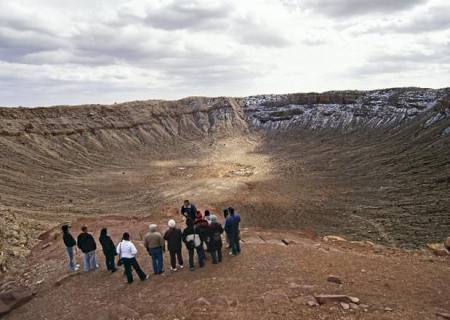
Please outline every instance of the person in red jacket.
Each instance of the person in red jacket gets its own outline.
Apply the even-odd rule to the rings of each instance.
[[[201,239],[202,243],[202,248],[204,242],[206,245],[207,250],[209,253],[209,243],[208,232],[209,224],[207,220],[205,219],[200,211],[197,211],[196,218],[194,222],[194,227],[196,231],[199,235]]]

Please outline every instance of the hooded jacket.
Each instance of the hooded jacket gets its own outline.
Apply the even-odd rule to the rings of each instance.
[[[97,247],[94,239],[91,234],[87,233],[88,232],[83,232],[78,236],[77,241],[77,245],[80,250],[84,253],[89,253],[87,252],[95,251]]]
[[[111,238],[107,235],[104,235],[100,236],[99,240],[102,247],[103,252],[105,256],[113,256],[117,255],[116,250],[116,248]]]

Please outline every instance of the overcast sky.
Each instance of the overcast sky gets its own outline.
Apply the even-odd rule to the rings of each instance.
[[[443,87],[450,86],[450,1],[446,0],[233,0],[222,1],[200,0],[176,1],[152,0],[0,0],[0,106],[28,106],[61,104],[104,103],[156,98],[173,99],[196,95],[211,96],[241,96],[265,93],[320,91],[339,89],[370,89],[400,86]]]

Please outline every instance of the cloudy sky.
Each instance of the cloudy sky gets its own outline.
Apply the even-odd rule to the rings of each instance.
[[[221,1],[201,0],[38,0],[0,0],[0,106],[28,106],[62,104],[105,103],[154,98],[173,99],[194,95],[217,96],[242,96],[263,93],[278,93],[333,90],[338,89],[370,89],[399,86],[450,87],[450,2],[446,0],[234,0]]]

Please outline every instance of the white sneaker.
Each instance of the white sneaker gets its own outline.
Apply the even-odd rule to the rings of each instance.
[[[172,268],[171,266],[170,270],[173,272],[177,271],[177,268]]]
[[[181,269],[183,269],[185,267],[182,265],[177,266]]]

